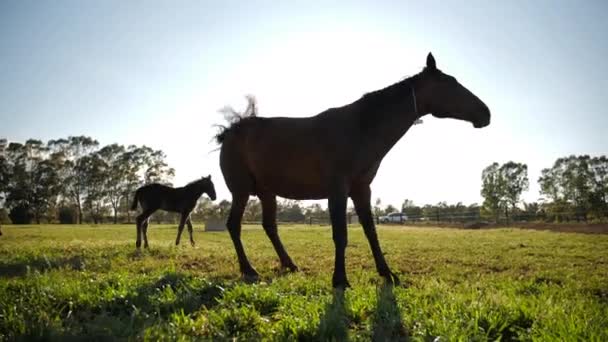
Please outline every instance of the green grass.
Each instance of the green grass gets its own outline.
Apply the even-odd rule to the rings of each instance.
[[[350,227],[346,261],[349,280],[353,287],[344,292],[334,292],[330,286],[334,250],[329,227],[285,226],[280,229],[282,239],[301,272],[294,274],[280,274],[276,254],[261,228],[245,227],[242,239],[251,261],[262,276],[259,283],[247,284],[240,281],[234,250],[227,232],[206,233],[196,230],[197,247],[192,249],[184,238],[182,247],[174,247],[175,227],[151,225],[149,231],[151,248],[138,254],[134,247],[134,226],[5,226],[0,241],[0,340],[66,339],[209,340],[346,340],[483,341],[487,340],[608,341],[608,235],[591,235],[510,229],[475,230],[381,227],[378,234],[389,264],[402,280],[402,287],[386,287],[376,273],[369,247],[360,227]]]

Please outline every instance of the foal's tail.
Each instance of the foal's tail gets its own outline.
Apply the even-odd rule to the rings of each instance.
[[[132,212],[133,211],[137,209],[138,201],[138,199],[139,191],[136,191],[135,193],[131,207]]]

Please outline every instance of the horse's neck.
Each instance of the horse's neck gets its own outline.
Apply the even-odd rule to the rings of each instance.
[[[364,127],[363,132],[362,146],[364,152],[363,156],[367,162],[377,162],[381,160],[409,129],[419,117],[414,104],[414,96],[408,96],[405,100],[383,109],[382,115],[377,115],[378,121],[368,127]],[[364,115],[368,115],[381,114],[371,112]]]
[[[198,199],[202,195],[204,191],[204,187],[200,186],[196,186],[192,189],[189,190],[192,190],[188,192],[189,195],[194,198]]]

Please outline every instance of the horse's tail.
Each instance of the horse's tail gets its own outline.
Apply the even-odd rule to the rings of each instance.
[[[135,193],[131,207],[132,212],[133,211],[137,209],[138,201],[138,199],[139,191],[136,191]]]

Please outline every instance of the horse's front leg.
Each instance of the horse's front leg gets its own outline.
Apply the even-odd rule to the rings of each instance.
[[[371,197],[371,191],[368,185],[363,185],[359,187],[353,188],[350,195],[353,201],[357,215],[362,226],[366,237],[368,241],[373,255],[377,270],[380,276],[384,277],[387,283],[398,285],[399,281],[398,277],[390,269],[385,259],[378,240],[370,203]]]
[[[347,195],[346,191],[339,190],[341,191],[334,191],[329,198],[328,205],[332,226],[332,234],[335,247],[335,262],[334,271],[332,279],[332,284],[334,288],[344,289],[351,286],[350,285],[347,279],[345,268],[345,251],[347,244],[347,230],[346,215]]]
[[[179,245],[179,244],[183,230],[187,220],[188,216],[186,213],[182,213],[180,218],[180,222],[178,228],[178,232],[175,244],[177,245],[175,246]]]
[[[191,245],[194,247],[195,246],[195,242],[193,238],[193,224],[192,226],[190,215],[188,215],[188,217],[186,221],[186,223],[188,227],[189,236]]]

